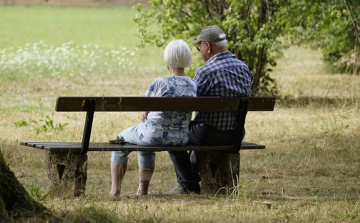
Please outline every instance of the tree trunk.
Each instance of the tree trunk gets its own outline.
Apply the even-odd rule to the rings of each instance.
[[[15,176],[6,163],[0,150],[0,221],[8,222],[11,219],[15,219],[27,217],[39,217],[45,219],[52,221],[50,222],[56,221],[55,219],[51,219],[51,215],[47,208],[36,201],[27,193],[25,189],[20,183]]]
[[[213,151],[197,151],[196,156],[197,163],[201,178],[201,193],[208,194],[213,194],[217,193],[224,194],[230,194],[237,193],[237,188],[239,179],[240,167],[240,153],[228,153]]]

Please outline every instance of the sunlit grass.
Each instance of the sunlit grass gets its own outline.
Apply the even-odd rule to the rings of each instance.
[[[32,44],[41,40],[51,45],[60,45],[67,42],[72,42],[77,45],[96,44],[103,47],[108,50],[124,47],[134,46],[138,43],[138,39],[135,34],[136,32],[132,18],[135,13],[131,8],[78,8],[56,7],[41,7],[34,6],[30,7],[0,7],[0,27],[2,35],[0,35],[0,49],[7,48],[13,46],[22,46],[28,43]]]
[[[115,8],[78,8],[56,7],[41,7],[37,6],[25,7],[18,7],[0,6],[0,51],[4,49],[12,49],[24,48],[41,42],[51,47],[59,48],[65,44],[70,43],[77,47],[88,46],[97,47],[99,51],[107,52],[111,52],[112,50],[119,51],[125,47],[133,52],[139,46],[139,39],[136,34],[136,27],[133,19],[135,12],[131,7]],[[154,47],[148,47],[144,49],[141,49],[137,57],[137,61],[140,67],[152,67],[153,62],[162,63],[162,50]]]
[[[360,81],[358,75],[334,74],[330,74],[320,59],[321,55],[321,51],[311,51],[305,48],[292,47],[284,53],[284,59],[279,61],[278,66],[274,73],[274,76],[280,88],[281,93],[283,96],[300,98],[305,97],[335,98],[356,99],[360,99],[360,89],[359,91]]]

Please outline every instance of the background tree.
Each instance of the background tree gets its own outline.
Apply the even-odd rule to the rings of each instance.
[[[287,20],[286,24],[287,36],[294,44],[305,44],[310,46],[315,49],[322,49],[323,59],[329,68],[336,72],[360,73],[360,59],[359,42],[357,39],[359,34],[357,25],[360,20],[360,2],[356,0],[315,0],[313,1],[292,1],[291,6],[281,10],[278,16],[284,20]]]
[[[158,46],[163,46],[169,39],[176,38],[181,38],[187,40],[190,44],[199,34],[202,27],[209,25],[216,25],[222,28],[227,35],[229,43],[229,49],[240,59],[247,63],[254,75],[252,90],[253,94],[260,95],[276,95],[277,91],[276,82],[270,76],[271,68],[276,65],[275,61],[282,53],[283,45],[278,37],[283,31],[285,27],[278,25],[275,16],[279,7],[280,1],[276,0],[245,0],[241,1],[237,0],[177,0],[173,1],[163,0],[150,0],[149,3],[151,10],[143,10],[142,5],[138,4],[135,8],[141,13],[134,18],[139,28],[137,29],[142,41],[142,45],[147,44],[154,44]],[[153,29],[149,28],[152,24],[156,24],[161,30]],[[199,60],[193,64],[193,69],[199,67]]]
[[[181,38],[190,42],[194,40],[199,33],[202,27],[209,25],[216,25],[220,27],[226,32],[229,43],[229,49],[240,59],[247,63],[254,75],[252,90],[253,95],[278,95],[276,81],[269,75],[276,64],[276,60],[281,57],[284,49],[291,44],[307,44],[317,49],[321,49],[323,53],[323,58],[329,66],[341,71],[357,72],[360,65],[359,52],[352,21],[359,21],[360,9],[358,1],[330,0],[316,0],[312,1],[300,0],[175,0],[149,0],[150,10],[142,8],[140,4],[133,7],[140,12],[134,19],[138,27],[138,33],[141,39],[141,45],[150,44],[162,46],[171,38]],[[193,64],[191,74],[202,63],[196,60]],[[345,6],[346,1],[353,10],[353,20],[351,18],[350,10]]]

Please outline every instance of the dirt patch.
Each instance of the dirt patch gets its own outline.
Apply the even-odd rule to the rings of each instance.
[[[69,0],[16,0],[0,0],[0,6],[24,5],[28,6],[33,5],[44,5],[53,6],[74,7],[113,7],[128,6],[132,6],[138,3],[141,3],[147,5],[148,0],[75,0],[77,1]]]

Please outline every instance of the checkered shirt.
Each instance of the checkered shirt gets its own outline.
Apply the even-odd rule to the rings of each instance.
[[[209,59],[203,66],[199,68],[195,75],[194,80],[197,84],[197,96],[222,97],[229,97],[250,96],[251,94],[252,73],[251,72],[245,63],[235,57],[236,56],[229,51],[225,52],[219,53]],[[235,128],[236,118],[236,112],[197,112],[194,120],[197,121],[202,122],[215,128],[221,130],[231,130]]]

